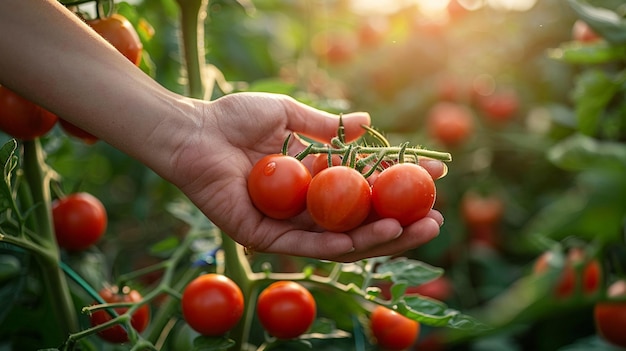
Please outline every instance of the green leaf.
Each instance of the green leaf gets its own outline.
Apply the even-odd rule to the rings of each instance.
[[[619,81],[615,81],[604,72],[598,69],[584,71],[579,77],[574,92],[574,97],[576,108],[576,113],[578,128],[584,134],[592,136],[597,134],[600,126],[602,115],[608,104],[618,91],[621,84]]]
[[[572,171],[579,171],[587,169],[601,168],[611,170],[622,170],[626,169],[626,145],[622,143],[606,141],[600,141],[580,134],[576,134],[555,145],[548,153],[548,159],[556,165],[561,168]]]
[[[404,299],[404,303],[398,304],[398,310],[406,316],[419,322],[428,325],[438,327],[448,327],[454,329],[477,332],[484,331],[490,329],[487,325],[470,316],[462,314],[457,310],[449,308],[446,304],[426,297],[416,296],[409,296]]]
[[[193,344],[193,349],[190,351],[221,351],[226,350],[235,345],[235,341],[231,339],[224,337],[209,337],[201,336],[194,339]]]
[[[626,58],[626,47],[622,46],[614,46],[604,41],[600,41],[593,43],[583,43],[576,41],[562,43],[559,47],[547,50],[547,54],[550,58],[572,64],[588,65],[601,64],[622,60]]]
[[[403,281],[410,286],[417,286],[440,277],[444,273],[443,269],[429,265],[423,262],[402,257],[382,263],[375,272],[383,274],[388,273],[391,277],[393,282],[395,283]]]
[[[190,230],[198,230],[202,231],[207,230],[214,230],[216,227],[208,219],[198,208],[187,201],[180,200],[180,201],[171,202],[167,205],[167,209],[172,215],[186,223],[190,225],[192,229]]]
[[[626,44],[626,20],[623,18],[616,12],[606,8],[598,7],[593,6],[586,1],[582,0],[567,0],[572,8],[579,16],[585,22],[596,32],[610,42],[614,44]]]

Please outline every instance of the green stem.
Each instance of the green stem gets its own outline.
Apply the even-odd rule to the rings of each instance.
[[[181,10],[181,21],[182,45],[188,81],[188,96],[195,98],[204,98],[206,87],[204,83],[205,73],[204,27],[204,19],[207,15],[208,0],[176,0]]]
[[[46,251],[47,255],[36,255],[37,261],[40,265],[48,296],[50,302],[55,314],[54,318],[58,321],[60,330],[64,336],[79,329],[78,319],[74,307],[66,278],[60,267],[60,255],[53,228],[51,212],[51,199],[49,185],[49,175],[44,159],[44,155],[39,139],[24,142],[24,175],[32,196],[34,207],[29,215],[37,219],[32,230],[37,235],[36,239],[38,244]]]

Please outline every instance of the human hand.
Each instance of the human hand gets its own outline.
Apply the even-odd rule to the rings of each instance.
[[[180,188],[205,215],[226,233],[242,245],[255,251],[285,254],[348,262],[370,257],[397,254],[426,243],[438,235],[444,217],[434,209],[424,218],[404,228],[394,219],[383,219],[363,225],[347,233],[336,233],[325,231],[315,225],[306,211],[293,219],[277,220],[265,216],[253,206],[247,192],[247,177],[254,163],[267,154],[279,152],[286,137],[291,133],[295,133],[289,144],[289,154],[294,155],[306,148],[306,143],[296,136],[301,135],[323,142],[328,142],[337,134],[338,116],[317,110],[282,95],[255,93],[241,93],[227,96],[212,102],[194,101],[201,115],[190,130],[182,128],[187,134],[176,152],[172,162],[173,168],[163,176]],[[367,113],[353,113],[342,115],[347,141],[354,140],[364,133],[362,126],[371,124]],[[436,179],[444,175],[446,166],[439,161],[425,159],[420,164]]]

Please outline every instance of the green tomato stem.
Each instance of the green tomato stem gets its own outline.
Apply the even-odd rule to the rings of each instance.
[[[205,97],[206,90],[206,86],[204,82],[205,74],[204,28],[204,21],[200,19],[206,18],[206,12],[208,5],[208,0],[177,0],[181,13],[181,19],[182,45],[188,83],[188,96],[201,99]]]
[[[67,280],[60,266],[60,254],[53,228],[50,190],[49,186],[50,174],[44,160],[44,155],[39,138],[32,141],[24,141],[24,176],[30,192],[34,206],[30,215],[37,220],[32,229],[37,243],[47,253],[43,255],[37,251],[33,251],[41,270],[50,303],[53,309],[63,337],[68,334],[79,330],[78,320],[71,296]]]

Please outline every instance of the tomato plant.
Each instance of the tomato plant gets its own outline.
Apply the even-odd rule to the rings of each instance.
[[[441,101],[432,106],[427,113],[427,117],[426,124],[429,135],[434,139],[447,146],[453,147],[458,146],[465,142],[472,135],[474,128],[474,124],[473,115],[470,109],[459,103],[445,101]]]
[[[334,166],[326,169],[315,175],[311,181],[307,194],[306,205],[308,212],[317,224],[329,231],[344,232],[353,229],[362,223],[368,216],[371,206],[371,190],[369,184],[363,175],[354,169],[346,166]]]
[[[52,204],[52,212],[56,237],[59,246],[71,251],[83,250],[95,244],[101,238],[105,231],[107,226],[107,215],[106,210],[101,201],[89,193],[81,192],[68,195],[55,200]]]
[[[264,329],[271,335],[279,339],[290,339],[295,338],[303,334],[310,328],[314,321],[316,316],[316,303],[312,294],[304,286],[292,281],[278,281],[271,284],[262,291],[258,297],[256,311],[260,322]]]
[[[415,344],[419,336],[420,330],[420,324],[416,321],[410,319],[384,306],[377,306],[372,312],[370,316],[370,324],[371,332],[375,339],[378,346],[384,350],[404,350]]]
[[[280,154],[272,154],[261,158],[253,167],[248,177],[247,189],[252,202],[260,211],[270,217],[278,219],[286,219],[294,216],[302,212],[306,206],[306,196],[309,185],[311,181],[311,175],[308,169],[296,158]]]
[[[406,162],[393,165],[380,173],[372,186],[372,205],[376,212],[383,218],[392,218],[396,219],[404,226],[408,225],[426,216],[433,207],[436,197],[436,189],[434,181],[428,172],[422,167],[416,164]]]
[[[142,301],[142,296],[138,291],[125,288],[120,292],[116,287],[108,287],[100,290],[99,295],[106,303],[137,303]],[[150,321],[150,310],[149,305],[145,304],[140,306],[137,310],[132,313],[131,318],[131,324],[134,329],[140,333],[146,329]],[[128,341],[128,334],[121,325],[115,325],[99,332],[98,335],[103,339],[112,343],[123,343]],[[91,325],[94,326],[100,325],[112,319],[111,315],[105,310],[95,310],[90,317]],[[126,313],[129,307],[117,307],[113,309],[119,315]]]
[[[86,20],[86,23],[90,26],[127,58],[136,65],[140,64],[143,48],[142,44],[136,31],[128,19],[121,15],[116,13],[106,18]]]
[[[600,285],[602,282],[602,268],[598,260],[594,258],[587,258],[584,249],[573,247],[568,252],[559,278],[554,288],[555,295],[559,298],[564,299],[572,296],[579,286],[584,294],[589,295],[594,294],[599,291]],[[552,260],[554,259],[554,253],[550,251],[546,251],[534,262],[533,271],[537,274],[542,274],[548,270]]]
[[[4,86],[0,86],[0,130],[18,139],[26,140],[30,140],[44,135],[52,129],[58,120],[57,116],[15,93]]]
[[[240,320],[244,310],[244,302],[243,293],[236,283],[229,278],[221,274],[209,273],[197,277],[186,286],[183,292],[181,303],[184,318],[191,328],[201,334],[211,336],[216,336],[223,335],[234,327]]]
[[[623,299],[626,297],[626,281],[619,280],[611,284],[607,293],[608,299],[596,303],[594,307],[594,318],[597,331],[605,340],[619,347],[626,347],[626,334],[624,333],[623,326],[626,325],[626,300]]]

